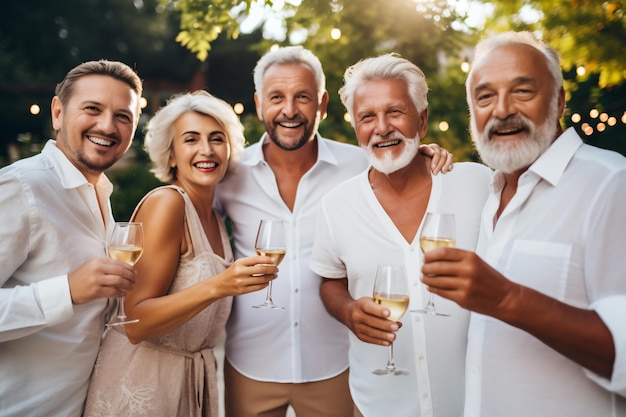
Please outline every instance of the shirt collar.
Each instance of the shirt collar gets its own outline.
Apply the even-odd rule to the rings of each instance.
[[[573,127],[569,128],[553,142],[547,150],[529,167],[527,172],[532,172],[552,185],[555,186],[559,181],[577,150],[583,143]],[[504,174],[500,171],[496,171],[493,176],[492,187],[495,191],[501,190],[505,183]]]
[[[88,184],[86,177],[73,165],[67,157],[56,145],[56,141],[51,139],[45,145],[41,153],[49,159],[54,168],[58,172],[62,184],[65,189],[71,189],[80,187]],[[112,184],[104,174],[99,178],[96,188],[105,192],[110,195],[113,187]]]
[[[572,126],[556,139],[551,145],[528,169],[535,173],[546,181],[555,186],[559,181],[577,150],[583,143]]]
[[[253,166],[258,164],[265,160],[263,152],[263,144],[270,139],[265,132],[259,141],[258,146],[253,147],[249,153],[243,155],[239,162],[244,165]],[[329,148],[328,145],[318,133],[316,133],[315,141],[318,148],[318,162],[322,161],[337,166],[338,162],[335,156]]]

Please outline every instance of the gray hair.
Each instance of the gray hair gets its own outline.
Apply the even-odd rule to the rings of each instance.
[[[548,69],[554,81],[554,95],[557,96],[563,87],[563,76],[561,71],[560,60],[558,52],[545,43],[539,40],[531,33],[527,31],[514,32],[513,30],[508,32],[504,32],[483,40],[478,43],[475,48],[473,62],[476,63],[490,52],[499,47],[508,45],[521,44],[530,46],[534,48],[544,55]],[[472,66],[466,79],[466,91],[469,102],[471,96],[469,86],[473,73],[474,66]]]
[[[402,80],[406,85],[410,96],[418,112],[421,112],[427,108],[428,104],[427,98],[428,88],[425,76],[422,70],[411,62],[395,53],[391,53],[380,56],[368,58],[362,60],[348,68],[344,74],[344,84],[339,90],[339,94],[342,102],[349,114],[352,126],[354,126],[354,97],[356,90],[363,82],[384,79],[395,79]]]
[[[290,46],[288,47],[283,47],[267,52],[264,56],[260,58],[255,67],[253,72],[255,89],[259,102],[262,103],[262,94],[264,82],[264,76],[267,69],[273,65],[300,65],[306,67],[311,70],[315,77],[316,81],[319,101],[325,92],[325,75],[320,61],[311,51],[306,49],[301,46]]]
[[[149,155],[153,165],[152,173],[160,180],[164,182],[173,182],[176,177],[175,168],[170,167],[170,161],[173,150],[174,129],[173,125],[180,116],[188,112],[194,112],[212,117],[225,129],[225,133],[230,146],[230,160],[236,159],[241,153],[245,145],[244,128],[239,119],[229,104],[203,90],[199,90],[192,93],[179,94],[172,96],[165,106],[160,109],[147,124],[144,146]]]

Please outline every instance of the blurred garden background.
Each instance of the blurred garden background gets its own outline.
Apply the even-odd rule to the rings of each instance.
[[[264,130],[254,111],[252,70],[257,59],[273,45],[303,44],[319,56],[327,76],[327,89],[330,95],[329,115],[320,125],[321,135],[341,141],[356,143],[337,93],[345,68],[362,58],[393,51],[421,66],[429,82],[429,127],[425,142],[436,142],[454,153],[457,161],[478,160],[468,133],[468,114],[465,99],[464,81],[475,41],[492,33],[510,29],[534,31],[560,52],[568,96],[563,125],[574,126],[588,143],[626,154],[626,53],[626,16],[622,0],[499,0],[495,1],[463,0],[153,0],[24,0],[4,2],[0,19],[0,167],[39,151],[48,138],[52,138],[49,107],[55,86],[68,70],[81,62],[103,58],[122,61],[135,68],[144,82],[144,110],[132,149],[108,174],[117,186],[112,201],[116,219],[127,220],[141,196],[159,183],[149,171],[149,161],[142,149],[144,124],[173,93],[203,88],[233,105],[245,126],[247,141],[256,142]]]

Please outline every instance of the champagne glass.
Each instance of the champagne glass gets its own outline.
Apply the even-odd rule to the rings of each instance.
[[[390,312],[389,320],[394,321],[399,321],[407,310],[409,303],[409,294],[406,275],[403,265],[378,265],[373,292],[373,297],[375,302],[388,308]],[[377,375],[408,375],[408,371],[396,367],[393,356],[393,341],[389,346],[389,356],[387,364],[384,368],[376,369],[371,372]]]
[[[283,221],[274,219],[261,219],[255,243],[255,251],[257,255],[269,256],[273,265],[278,266],[285,256],[286,250],[285,230]],[[255,308],[283,309],[285,308],[274,303],[272,297],[272,281],[270,281],[267,290],[265,301],[261,304],[252,306]]]
[[[425,214],[426,215],[420,236],[420,248],[424,254],[433,249],[441,247],[454,247],[456,243],[455,219],[454,214],[431,212]],[[434,295],[431,291],[426,307],[416,311],[428,314],[442,316],[449,316],[449,314],[441,313],[436,310],[434,302]]]
[[[107,253],[109,258],[121,260],[132,266],[138,261],[142,254],[143,250],[143,232],[142,223],[138,222],[116,222],[114,229],[107,246]],[[139,319],[128,320],[124,309],[125,297],[123,296],[118,298],[118,311],[117,316],[106,326],[113,326],[139,322]]]

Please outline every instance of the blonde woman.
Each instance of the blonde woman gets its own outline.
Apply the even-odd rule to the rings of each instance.
[[[137,264],[137,284],[126,296],[126,313],[132,319],[139,319],[139,323],[114,327],[106,333],[99,355],[87,400],[85,416],[218,416],[218,397],[215,358],[212,351],[229,315],[233,296],[263,289],[276,277],[277,267],[265,265],[271,262],[269,257],[253,256],[234,261],[224,223],[212,210],[214,189],[227,172],[229,161],[238,156],[244,145],[243,128],[231,107],[223,101],[203,91],[175,96],[148,123],[145,145],[153,164],[156,177],[172,185],[154,189],[144,197],[135,210],[132,220],[144,223],[144,254]]]

